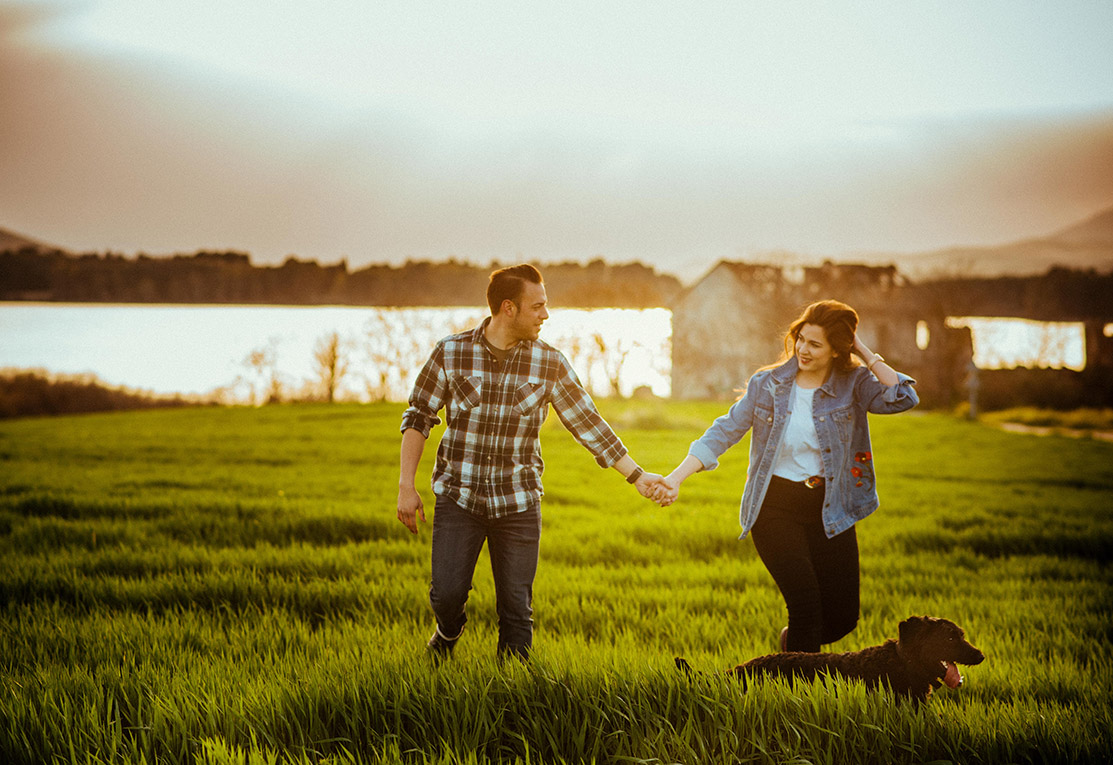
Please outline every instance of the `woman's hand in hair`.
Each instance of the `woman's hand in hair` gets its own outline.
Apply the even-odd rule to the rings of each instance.
[[[863,362],[881,383],[887,386],[897,385],[899,381],[898,373],[879,355],[867,347],[856,334],[852,350]]]
[[[852,347],[852,352],[868,364],[871,361],[875,355],[862,341],[860,337],[856,333]]]

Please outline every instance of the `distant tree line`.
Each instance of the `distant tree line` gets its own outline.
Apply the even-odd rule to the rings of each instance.
[[[378,264],[350,271],[346,261],[329,266],[291,256],[279,266],[257,266],[243,253],[202,251],[195,254],[154,257],[142,254],[132,257],[112,253],[79,255],[28,248],[0,253],[0,299],[72,302],[261,304],[304,305],[445,306],[482,304],[489,273],[500,265],[479,266],[451,260],[439,263],[412,260],[401,266]],[[588,263],[539,264],[545,277],[551,304],[567,307],[612,307],[643,308],[668,306],[682,288],[679,280],[639,263],[611,265],[598,258]]]
[[[147,392],[111,386],[90,375],[59,375],[40,370],[24,370],[0,369],[0,419],[31,416],[62,415],[141,409],[168,408],[201,405],[202,401],[185,399],[180,396],[160,396]]]

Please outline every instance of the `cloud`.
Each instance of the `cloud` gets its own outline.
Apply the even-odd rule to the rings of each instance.
[[[32,31],[56,22],[75,6],[35,4],[0,12],[0,148],[0,225],[73,249],[160,253],[223,247],[251,252],[257,260],[275,262],[290,254],[330,261],[346,256],[353,263],[458,257],[484,262],[515,258],[640,260],[687,273],[722,258],[752,257],[765,250],[785,248],[819,256],[858,250],[914,251],[954,244],[996,243],[1058,229],[1113,203],[1113,111],[1046,112],[800,124],[790,131],[689,121],[671,129],[616,120],[559,120],[549,113],[520,121],[453,119],[451,111],[414,112],[410,102],[347,106],[153,58],[35,42]]]
[[[45,27],[57,20],[70,16],[79,10],[81,3],[73,2],[11,2],[0,6],[0,40],[8,40],[22,37],[27,33]]]

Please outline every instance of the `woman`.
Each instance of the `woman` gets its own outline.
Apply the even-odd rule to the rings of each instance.
[[[748,474],[741,502],[742,539],[752,531],[756,550],[784,596],[788,611],[788,626],[780,633],[780,650],[815,652],[853,631],[859,615],[859,566],[855,523],[879,507],[866,413],[886,414],[905,411],[919,403],[911,378],[895,371],[857,337],[858,316],[854,309],[839,301],[827,300],[810,305],[785,334],[785,361],[754,373],[742,397],[692,445],[686,458],[666,479],[671,492],[660,491],[656,499],[666,506],[677,499],[681,482],[699,471],[716,469],[719,457],[752,429]]]

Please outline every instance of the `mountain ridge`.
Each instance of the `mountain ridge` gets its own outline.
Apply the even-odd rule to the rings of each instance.
[[[997,245],[948,247],[913,256],[918,271],[928,265],[937,272],[950,275],[991,276],[1016,276],[1041,274],[1054,267],[1064,267],[1083,270],[1113,270],[1113,205],[1080,221],[1040,237],[1031,237]]]
[[[994,245],[958,245],[917,252],[868,251],[847,253],[836,257],[806,257],[784,251],[769,251],[764,258],[810,260],[829,260],[842,263],[897,264],[900,271],[908,276],[918,278],[942,278],[954,276],[994,277],[999,276],[1024,276],[1041,274],[1054,267],[1100,271],[1113,270],[1113,205],[1084,219],[1051,232],[1044,236],[1032,237]],[[71,256],[69,251],[0,227],[0,253],[31,248],[40,252],[60,252]],[[705,268],[709,271],[715,265],[709,262]],[[760,253],[755,260],[764,259]]]
[[[49,245],[42,242],[17,233],[5,228],[0,228],[0,252],[17,251],[30,248],[40,251],[54,251],[67,252],[62,248]]]
[[[1092,244],[1100,243],[1113,246],[1113,206],[1078,223],[1056,232],[1051,238],[1056,240],[1081,244],[1085,243]]]

